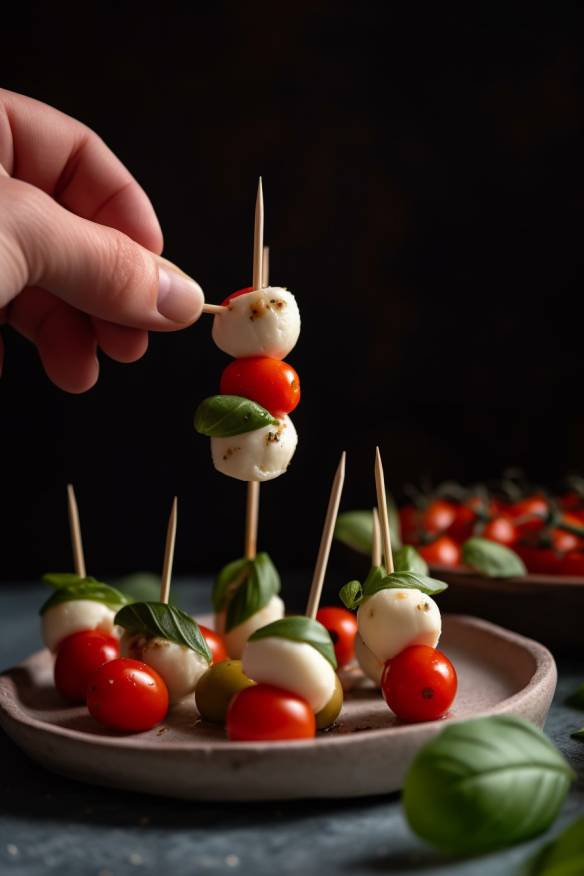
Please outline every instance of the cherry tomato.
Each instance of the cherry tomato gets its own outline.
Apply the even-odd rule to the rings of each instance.
[[[488,522],[480,533],[481,537],[509,547],[513,546],[518,541],[518,533],[517,528],[513,521],[506,517],[502,516],[497,516]]]
[[[455,505],[455,514],[453,522],[447,527],[447,534],[453,538],[458,542],[462,543],[473,535],[473,529],[477,519],[476,513],[474,509],[467,505]]]
[[[572,551],[564,556],[562,559],[559,570],[560,574],[576,577],[584,577],[584,552],[580,551]]]
[[[567,511],[574,511],[581,512],[583,509],[584,502],[581,494],[574,491],[566,494],[559,499],[558,503],[561,508]]]
[[[212,664],[216,664],[228,659],[229,657],[225,644],[220,634],[211,629],[199,624],[199,628],[204,637],[211,652],[212,658]]]
[[[242,690],[233,697],[227,712],[226,726],[229,739],[235,741],[266,741],[304,739],[313,738],[316,733],[316,723],[313,711],[305,700],[285,690],[266,684],[258,684]]]
[[[59,645],[54,670],[54,679],[57,690],[64,698],[72,702],[85,703],[89,678],[93,672],[106,662],[114,660],[120,656],[119,639],[98,630],[85,630],[73,634],[65,638]]]
[[[575,533],[566,531],[560,528],[554,528],[550,534],[553,548],[560,553],[566,553],[578,549],[584,545],[584,540],[582,536]],[[566,512],[562,516],[561,522],[578,530],[582,531],[584,528],[581,519],[573,513]]]
[[[103,665],[91,675],[87,690],[87,705],[90,713],[95,720],[109,728],[129,732],[139,732],[149,730],[163,720],[168,710],[168,692],[164,681],[154,669],[142,662],[127,658],[119,658]]]
[[[320,608],[317,613],[316,618],[328,631],[332,639],[339,668],[347,665],[354,659],[355,653],[354,643],[358,627],[356,616],[344,608],[333,606]]]
[[[404,505],[399,510],[400,527],[402,540],[404,544],[415,545],[418,543],[419,539],[418,511],[414,505]]]
[[[449,709],[455,697],[457,688],[457,675],[454,667],[448,658],[440,651],[425,645],[415,645],[406,648],[390,661],[385,664],[381,682],[382,693],[388,705],[400,720],[415,722],[434,720],[443,716]]]
[[[236,359],[229,364],[223,372],[220,383],[221,394],[241,396],[253,400],[265,408],[276,417],[281,417],[295,409],[300,400],[300,382],[296,371],[286,362],[269,357],[254,356]]]
[[[507,510],[507,515],[515,520],[518,530],[519,536],[531,535],[542,531],[545,526],[549,511],[549,506],[547,500],[541,496],[532,496],[512,504]]]
[[[553,549],[549,548],[540,547],[533,545],[519,543],[514,545],[513,549],[523,560],[529,573],[536,574],[559,574],[561,563],[561,556],[556,553]]]
[[[249,292],[253,291],[253,287],[252,286],[246,287],[236,291],[232,293],[223,300],[222,303],[223,306],[228,306],[231,301],[232,300],[240,296]]]
[[[429,565],[455,567],[459,565],[461,560],[461,551],[460,547],[454,539],[447,535],[442,535],[429,544],[418,547],[419,552]]]
[[[423,532],[427,533],[436,534],[444,532],[452,525],[456,517],[456,506],[452,503],[441,499],[437,499],[430,502],[428,506],[423,510],[420,516],[420,525]]]

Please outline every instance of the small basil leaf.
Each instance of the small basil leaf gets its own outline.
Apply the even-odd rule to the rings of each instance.
[[[225,625],[226,632],[246,621],[269,603],[273,596],[277,595],[280,590],[280,576],[267,553],[258,553],[254,560],[247,561],[249,565],[249,572],[242,584],[238,586],[227,605]]]
[[[160,575],[150,572],[137,572],[116,580],[116,588],[125,595],[129,602],[157,601],[160,591]]]
[[[333,644],[328,630],[319,622],[311,618],[303,616],[289,616],[271,623],[254,632],[249,639],[250,642],[266,638],[278,637],[298,642],[303,642],[312,646],[336,669],[337,663]]]
[[[373,536],[373,516],[371,511],[361,510],[344,512],[338,515],[334,533],[337,540],[356,551],[367,555],[371,555]],[[399,524],[399,517],[395,506],[388,504],[388,509],[390,525],[390,532],[393,548],[397,549],[401,544],[401,540]]]
[[[96,580],[94,579],[85,579],[75,573],[47,573],[42,577],[42,581],[56,588],[58,588],[76,584],[84,580]]]
[[[190,615],[173,605],[159,602],[138,602],[126,606],[116,613],[115,624],[123,627],[128,633],[161,638],[186,647],[200,655],[210,664],[212,658],[211,653],[205,639],[196,622]]]
[[[448,726],[421,749],[414,759],[406,776],[402,800],[409,825],[421,837],[448,854],[472,854],[481,853],[523,841],[544,831],[555,819],[575,776],[563,757],[540,730],[525,720],[508,716],[495,716],[454,723]]]
[[[230,437],[259,429],[269,425],[277,425],[279,421],[260,405],[246,398],[230,395],[217,395],[206,399],[200,404],[195,413],[194,426],[198,433],[211,437]]]
[[[415,548],[409,545],[404,545],[393,553],[394,572],[402,572],[409,571],[427,576],[429,571],[428,564]]]
[[[478,537],[469,538],[463,545],[462,552],[462,560],[464,564],[489,577],[512,577],[525,575],[527,571],[525,565],[522,560],[514,551],[507,547],[489,540]]]
[[[213,606],[215,612],[219,612],[223,611],[231,596],[235,591],[245,580],[248,576],[251,570],[251,561],[245,558],[241,558],[229,563],[221,569],[216,578],[213,586],[212,597]]]
[[[584,683],[582,683],[566,700],[566,704],[574,708],[584,710]]]
[[[128,603],[125,596],[113,587],[98,581],[91,577],[83,579],[76,576],[77,580],[73,583],[58,585],[54,592],[39,610],[43,615],[47,610],[59,604],[70,601],[85,600],[97,602],[105,605],[115,611]]]
[[[571,734],[571,738],[580,741],[584,742],[584,728],[581,729]]]
[[[379,591],[387,589],[399,589],[403,588],[412,589],[418,589],[423,593],[430,596],[435,596],[444,591],[448,586],[445,582],[423,575],[417,573],[403,571],[405,572],[396,572],[383,576],[378,575],[369,577],[365,583],[364,590],[364,598],[369,598]]]
[[[520,871],[518,876],[581,876],[584,872],[584,818],[581,817],[571,824],[552,841],[544,846]]]
[[[381,582],[384,581],[387,576],[387,572],[384,566],[372,566],[364,583],[363,588],[363,599],[378,591],[380,587]]]
[[[339,597],[347,609],[353,610],[359,606],[363,598],[363,589],[360,582],[356,580],[354,580],[345,584],[341,589],[339,593]]]

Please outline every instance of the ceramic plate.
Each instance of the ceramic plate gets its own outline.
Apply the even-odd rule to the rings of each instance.
[[[44,649],[0,677],[0,725],[31,758],[55,772],[89,783],[178,798],[202,800],[259,800],[305,798],[354,797],[391,792],[400,789],[408,766],[419,747],[443,728],[445,721],[492,714],[521,715],[542,727],[557,683],[554,659],[544,646],[484,621],[464,616],[445,616],[441,646],[455,664],[459,678],[459,691],[449,718],[423,724],[399,725],[377,692],[354,674],[339,722],[332,730],[319,734],[315,740],[265,744],[228,742],[223,729],[200,722],[192,696],[173,708],[164,724],[146,733],[125,736],[104,730],[93,721],[84,707],[65,707],[52,685],[52,656]]]

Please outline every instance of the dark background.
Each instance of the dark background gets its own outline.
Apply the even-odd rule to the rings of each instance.
[[[288,358],[302,377],[303,400],[294,417],[301,441],[289,474],[262,488],[261,543],[281,567],[310,567],[315,556],[329,484],[341,449],[347,448],[349,468],[343,507],[371,506],[373,447],[382,445],[388,482],[395,491],[423,475],[471,480],[497,475],[508,464],[518,464],[542,482],[584,468],[582,320],[577,306],[582,294],[584,191],[582,136],[584,86],[582,73],[583,13],[569,9],[541,12],[493,11],[472,19],[419,7],[411,18],[401,17],[388,3],[215,3],[185,5],[167,3],[151,14],[147,6],[34,4],[2,24],[1,85],[47,101],[95,128],[128,165],[152,197],[166,237],[166,255],[199,280],[212,302],[250,282],[253,209],[258,174],[263,174],[273,282],[296,293],[304,319],[300,343]],[[154,336],[145,360],[127,367],[103,359],[100,384],[82,397],[67,396],[47,382],[33,348],[7,329],[5,374],[0,382],[1,514],[0,579],[31,578],[44,570],[70,567],[64,485],[71,479],[78,491],[89,571],[104,575],[160,566],[166,520],[173,493],[181,499],[176,569],[183,574],[210,570],[241,553],[245,487],[213,471],[207,440],[193,433],[192,416],[198,401],[215,391],[227,359],[212,343],[208,316],[183,334]]]

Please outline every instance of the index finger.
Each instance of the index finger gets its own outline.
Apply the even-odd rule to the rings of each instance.
[[[163,247],[162,233],[152,204],[143,190],[125,166],[93,131],[82,123],[39,101],[0,88],[0,163],[10,175],[27,182],[48,193],[69,210],[84,218],[118,229],[151,251],[160,254]]]

